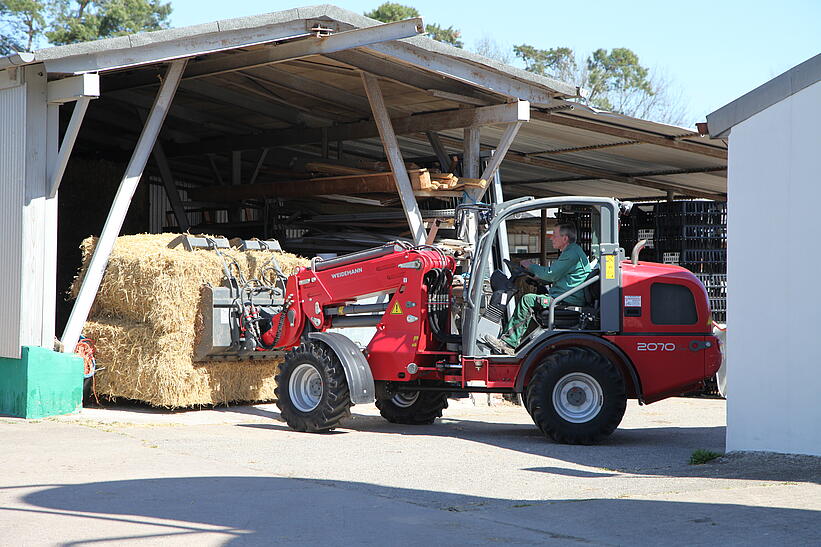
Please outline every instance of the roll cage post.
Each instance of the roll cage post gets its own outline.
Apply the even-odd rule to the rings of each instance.
[[[472,274],[469,281],[462,328],[463,356],[481,356],[476,340],[484,274],[484,267],[491,258],[492,250],[500,225],[509,217],[516,214],[544,208],[556,208],[567,205],[577,205],[593,207],[599,213],[600,223],[599,242],[597,252],[601,271],[600,278],[601,291],[600,300],[600,312],[601,330],[607,332],[618,332],[621,328],[621,308],[620,304],[621,284],[621,262],[623,255],[618,243],[618,217],[621,204],[616,199],[579,196],[581,197],[531,198],[522,198],[506,202],[494,207],[493,216],[486,232],[478,238],[470,270]]]

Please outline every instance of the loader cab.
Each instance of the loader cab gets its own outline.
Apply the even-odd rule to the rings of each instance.
[[[514,313],[517,299],[529,292],[547,294],[548,286],[536,286],[533,280],[522,280],[525,274],[518,265],[521,257],[513,256],[513,260],[502,262],[497,246],[499,227],[504,223],[523,218],[539,218],[544,210],[548,218],[574,223],[577,229],[577,242],[591,263],[591,270],[580,284],[560,295],[555,294],[550,303],[536,297],[536,306],[526,339],[546,331],[576,331],[615,332],[620,329],[620,306],[621,260],[624,256],[618,245],[618,224],[619,202],[606,198],[573,197],[539,199],[525,198],[496,205],[483,233],[479,236],[471,268],[471,275],[465,298],[465,312],[462,323],[463,353],[468,356],[481,356],[490,354],[490,349],[477,342],[487,335],[498,337]],[[555,260],[558,256],[558,250],[547,256]],[[584,221],[573,222],[575,217]]]

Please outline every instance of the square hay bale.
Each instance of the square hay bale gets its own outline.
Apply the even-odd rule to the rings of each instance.
[[[269,401],[275,399],[275,375],[281,359],[229,361],[193,363],[193,338],[182,332],[159,335],[148,325],[111,318],[100,318],[86,323],[84,334],[94,341],[97,351],[97,363],[102,369],[96,375],[96,389],[98,394],[114,398],[127,398],[170,409],[245,401]]]
[[[179,234],[121,236],[116,242],[84,332],[96,345],[99,370],[95,379],[98,394],[142,401],[158,407],[177,408],[245,401],[265,401],[275,399],[275,374],[281,359],[193,362],[202,287],[207,284],[220,286],[224,277],[222,261],[213,250],[186,251],[181,247],[172,248],[168,246]],[[222,251],[234,268],[247,278],[260,278],[272,254],[286,275],[309,264],[308,260],[289,253],[230,249]],[[97,240],[88,237],[82,244],[84,265],[72,288],[75,296]]]
[[[220,286],[224,277],[222,261],[213,250],[187,251],[180,246],[172,249],[167,246],[180,234],[141,234],[119,237],[114,246],[91,312],[92,317],[100,314],[148,324],[160,332],[175,332],[181,329],[192,331],[200,300],[200,288],[206,284]],[[286,276],[292,274],[297,267],[309,265],[308,260],[289,253],[261,251],[239,251],[235,249],[222,250],[228,261],[235,261],[242,274],[249,278],[261,278],[262,270],[273,254]],[[97,240],[88,237],[81,245],[83,253],[83,267],[72,287],[72,294],[75,298]]]

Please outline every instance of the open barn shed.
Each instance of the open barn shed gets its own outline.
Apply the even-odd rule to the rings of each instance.
[[[438,218],[451,217],[457,203],[482,199],[502,200],[520,196],[599,195],[628,199],[726,198],[726,143],[680,128],[592,110],[577,102],[581,90],[423,37],[421,18],[386,25],[333,6],[324,5],[47,49],[0,59],[0,140],[4,274],[0,355],[17,359],[23,346],[52,347],[56,331],[71,349],[87,314],[113,242],[120,233],[179,231],[249,237],[277,237],[285,248],[308,256],[321,251],[344,252],[400,236],[422,243]],[[74,311],[64,297],[79,264],[79,242],[90,234],[102,234]]]

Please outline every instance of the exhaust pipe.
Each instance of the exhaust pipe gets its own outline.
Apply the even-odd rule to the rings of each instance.
[[[636,243],[632,250],[631,257],[631,261],[633,265],[637,265],[640,251],[646,246],[648,240],[644,239]]]

